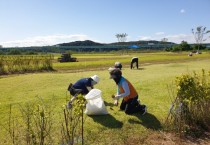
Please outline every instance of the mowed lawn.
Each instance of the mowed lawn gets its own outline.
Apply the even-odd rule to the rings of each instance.
[[[154,132],[158,133],[162,130],[162,126],[168,113],[171,103],[169,91],[172,89],[176,89],[174,85],[175,77],[186,73],[201,72],[201,69],[210,70],[210,59],[197,59],[185,61],[180,61],[172,63],[168,62],[164,64],[155,64],[150,63],[150,65],[146,64],[142,65],[140,60],[140,70],[133,69],[132,71],[128,66],[122,68],[123,76],[126,78],[132,83],[139,93],[139,98],[143,104],[148,105],[148,113],[142,117],[140,114],[128,115],[121,111],[119,111],[119,106],[113,106],[113,102],[111,95],[116,93],[117,88],[113,80],[109,79],[108,67],[104,70],[82,71],[77,71],[73,73],[63,72],[38,73],[30,74],[12,75],[0,78],[0,124],[4,124],[8,118],[9,106],[11,103],[14,109],[14,114],[16,114],[18,109],[18,104],[22,104],[29,101],[37,100],[37,97],[41,97],[45,100],[53,100],[54,111],[57,117],[54,118],[55,128],[59,129],[59,119],[61,118],[62,106],[66,104],[66,100],[69,96],[67,89],[68,85],[71,81],[73,83],[78,79],[91,76],[97,74],[100,78],[100,83],[94,87],[101,90],[102,90],[102,96],[105,102],[109,115],[101,116],[89,116],[85,115],[85,123],[84,125],[85,129],[84,133],[85,137],[85,143],[90,144],[128,144],[132,142],[134,143],[143,143],[150,134]],[[0,132],[0,144],[2,144],[5,139],[5,132]],[[55,140],[57,135],[55,130]]]

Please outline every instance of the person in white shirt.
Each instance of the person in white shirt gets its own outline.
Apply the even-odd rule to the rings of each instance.
[[[134,57],[131,59],[131,63],[130,68],[133,69],[134,67],[133,65],[135,62],[137,70],[138,68],[138,57]]]

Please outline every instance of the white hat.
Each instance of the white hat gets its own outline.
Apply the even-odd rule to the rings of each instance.
[[[117,68],[121,69],[122,68],[122,64],[119,62],[115,62],[115,63],[114,67]]]
[[[119,62],[115,62],[115,66],[118,66],[122,64]]]
[[[94,81],[97,83],[99,83],[100,79],[97,75],[93,75],[95,76],[91,76],[91,77],[93,80]]]

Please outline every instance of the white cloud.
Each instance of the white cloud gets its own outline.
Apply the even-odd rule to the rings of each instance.
[[[182,42],[183,41],[185,41],[189,43],[195,43],[195,40],[192,34],[178,34],[174,35],[169,35],[165,37],[168,38],[168,41],[178,43],[178,44]]]
[[[138,40],[151,40],[153,38],[150,36],[139,36]]]
[[[169,39],[168,40],[176,43],[180,43],[182,40],[183,42],[183,40],[188,42],[189,40],[192,41],[193,36],[191,35],[181,34],[178,34],[174,35],[169,35],[165,37]]]
[[[195,43],[195,39],[193,35],[191,34],[176,34],[172,35],[166,35],[162,36],[161,34],[161,38],[159,35],[155,36],[156,35],[152,36],[141,36],[136,40],[154,40],[161,41],[161,39],[166,38],[168,39],[168,42],[173,42],[179,44],[183,41],[185,41],[189,43]],[[206,43],[210,43],[210,38],[209,38],[204,42]]]
[[[165,37],[168,38],[168,41],[178,43],[178,44],[182,42],[183,41],[185,41],[189,43],[196,43],[194,36],[191,34],[178,34],[174,35],[169,35]],[[202,43],[210,43],[210,39],[208,39],[204,42]]]
[[[181,9],[180,12],[181,13],[185,13],[186,12],[185,9]]]
[[[19,47],[36,46],[43,46],[54,45],[59,43],[63,43],[75,41],[81,41],[91,39],[86,35],[81,34],[71,35],[66,35],[60,34],[62,35],[56,35],[40,36],[32,37],[21,40],[17,40],[4,42],[0,42],[0,46],[1,45],[4,47]]]
[[[155,35],[164,35],[166,33],[162,32],[159,32],[155,33]]]

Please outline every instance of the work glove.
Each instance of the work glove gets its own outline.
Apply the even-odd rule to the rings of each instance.
[[[67,109],[71,109],[72,107],[72,102],[70,101],[68,101],[67,106],[66,105]]]
[[[118,100],[115,100],[114,103],[114,105],[118,106]]]
[[[118,97],[114,95],[110,96],[115,100],[114,103],[114,105],[118,106]]]

